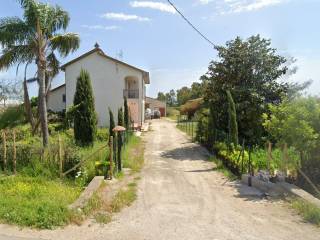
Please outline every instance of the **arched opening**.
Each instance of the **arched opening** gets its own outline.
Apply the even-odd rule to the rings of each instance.
[[[126,97],[128,99],[138,99],[139,97],[139,79],[136,77],[132,76],[128,76],[125,78],[125,82],[124,97]]]

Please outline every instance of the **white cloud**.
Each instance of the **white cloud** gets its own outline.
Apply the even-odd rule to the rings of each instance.
[[[204,4],[205,5],[213,1],[211,0],[198,0],[200,4]]]
[[[291,0],[219,0],[215,1],[209,0],[197,0],[199,4],[206,5],[212,2],[215,4],[220,14],[225,14],[236,13],[247,12],[256,11],[265,8],[282,4],[287,2]]]
[[[111,25],[111,26],[95,25],[81,25],[81,27],[93,30],[107,30],[105,31],[111,30],[115,30],[120,28],[117,26]]]
[[[114,20],[125,21],[135,20],[138,21],[149,21],[152,19],[145,17],[143,17],[135,15],[130,15],[122,13],[106,13],[100,16],[102,17],[102,18]]]
[[[131,3],[130,1],[130,6],[134,8],[148,8],[158,10],[164,12],[166,12],[174,14],[176,13],[176,11],[171,5],[164,3],[160,2],[146,1],[132,1]]]
[[[228,12],[235,13],[246,12],[259,10],[260,9],[272,6],[281,4],[285,2],[287,0],[248,0],[225,0],[225,3],[230,7],[230,11]]]

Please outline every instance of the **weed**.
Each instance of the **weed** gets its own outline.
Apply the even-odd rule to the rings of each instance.
[[[209,160],[215,163],[216,166],[215,166],[213,170],[220,172],[231,181],[233,181],[237,179],[238,179],[238,177],[232,173],[229,169],[224,166],[223,162],[215,157],[211,157]]]
[[[0,221],[5,223],[16,224],[20,226],[26,226],[44,229],[50,229],[57,226],[62,226],[70,222],[70,213],[67,206],[75,200],[80,193],[80,188],[74,186],[68,183],[64,183],[60,181],[51,181],[41,178],[34,178],[22,176],[17,176],[15,177],[5,177],[0,178]]]
[[[130,139],[128,144],[123,153],[123,164],[125,168],[129,168],[134,172],[139,172],[143,166],[144,162],[144,144],[141,138],[133,135]]]
[[[107,213],[96,213],[94,217],[96,222],[102,224],[107,224],[111,222],[112,221],[112,217],[111,214]]]
[[[111,212],[120,212],[122,208],[129,206],[135,201],[137,196],[136,193],[136,184],[134,183],[130,183],[126,189],[123,189],[119,191],[113,199],[111,203]]]
[[[319,208],[316,206],[303,200],[297,199],[296,199],[291,202],[292,207],[297,210],[300,215],[307,221],[309,222],[320,226],[320,208]]]

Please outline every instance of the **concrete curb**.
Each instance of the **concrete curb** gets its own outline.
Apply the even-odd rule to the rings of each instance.
[[[271,196],[280,196],[289,195],[301,198],[306,201],[320,208],[320,200],[309,193],[296,186],[295,185],[284,182],[280,182],[276,183],[268,182],[261,181],[261,180],[254,176],[252,177],[251,178],[251,186],[256,188],[262,191],[267,193]],[[245,174],[243,174],[241,180],[243,183],[248,185],[249,181],[249,175]]]
[[[95,176],[89,184],[81,194],[77,200],[73,203],[68,206],[69,209],[76,209],[85,207],[86,204],[93,195],[99,188],[104,180],[104,177],[102,176]]]

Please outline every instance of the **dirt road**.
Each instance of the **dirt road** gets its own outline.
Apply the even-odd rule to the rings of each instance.
[[[198,240],[203,239],[218,240],[254,240],[258,239],[269,240],[320,240],[320,229],[304,222],[282,201],[260,199],[258,191],[237,183],[230,183],[219,173],[214,171],[212,163],[206,161],[207,155],[205,150],[197,145],[190,143],[185,135],[175,128],[175,124],[164,120],[158,120],[152,122],[152,130],[144,137],[147,145],[145,155],[146,164],[138,188],[138,200],[130,207],[125,209],[109,224],[102,226],[93,223],[80,227],[70,226],[62,230],[36,232],[27,230],[18,230],[4,225],[0,226],[0,235],[4,233],[15,236],[48,239],[69,239],[152,240]]]

